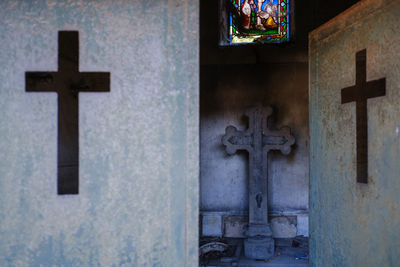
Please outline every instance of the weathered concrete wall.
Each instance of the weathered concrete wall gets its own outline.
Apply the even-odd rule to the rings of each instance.
[[[400,153],[399,121],[400,113],[399,105],[400,101],[400,23],[400,0],[366,0],[361,2],[310,34],[310,153],[311,158],[310,181],[310,238],[311,266],[398,266],[398,257],[400,253],[400,167],[399,163]],[[363,49],[367,49],[367,81],[386,77],[386,96],[368,100],[368,143],[369,184],[356,184],[356,130],[355,103],[341,105],[341,89],[355,84],[355,53]]]
[[[5,0],[0,3],[0,164],[0,266],[196,266],[198,245],[198,1],[113,1],[109,0],[99,1],[23,1]],[[57,96],[53,93],[25,93],[25,71],[57,71],[57,35],[59,30],[78,30],[80,34],[80,71],[111,71],[111,93],[80,93],[80,194],[73,196],[57,196]]]

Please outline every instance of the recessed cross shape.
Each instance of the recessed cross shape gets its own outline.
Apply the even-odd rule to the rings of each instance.
[[[79,106],[79,92],[110,92],[110,72],[79,72],[79,37],[77,31],[60,31],[58,35],[58,72],[26,72],[25,76],[26,80],[26,92],[56,92],[58,96],[58,194],[79,194],[79,189]]]
[[[238,150],[246,150],[249,154],[249,227],[247,233],[248,238],[245,243],[245,251],[246,257],[256,259],[267,259],[273,255],[274,244],[271,235],[271,230],[268,223],[268,208],[267,204],[268,180],[268,152],[271,150],[279,150],[285,155],[290,153],[291,147],[295,141],[294,137],[291,135],[289,127],[284,127],[277,131],[269,130],[267,119],[272,113],[272,107],[263,108],[257,107],[246,111],[246,114],[249,119],[249,128],[244,131],[238,131],[234,126],[227,126],[225,134],[222,139],[222,143],[226,146],[226,150],[228,154],[232,155]]]
[[[367,82],[366,79],[366,50],[365,49],[356,53],[356,85],[342,89],[341,92],[341,99],[343,104],[355,101],[356,103],[356,133],[357,167],[357,183],[368,183],[368,127],[367,104],[367,99],[386,95],[385,94],[385,78]]]

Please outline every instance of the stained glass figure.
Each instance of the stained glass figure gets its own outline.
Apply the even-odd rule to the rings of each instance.
[[[228,0],[229,2],[229,40],[229,44],[260,43],[280,43],[289,41],[290,37],[289,25],[290,13],[289,0]]]

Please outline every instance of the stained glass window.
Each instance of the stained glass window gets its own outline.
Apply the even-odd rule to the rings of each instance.
[[[287,42],[291,39],[290,32],[290,0],[225,0],[228,1],[226,11],[230,14],[227,16],[229,21],[227,24],[228,30],[227,38],[225,43],[230,44],[266,43],[280,43]]]

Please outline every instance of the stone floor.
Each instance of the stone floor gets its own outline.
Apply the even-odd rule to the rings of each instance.
[[[243,249],[241,244],[237,244],[235,253],[229,257],[214,258],[208,259],[205,261],[201,262],[200,267],[224,267],[228,266],[249,267],[308,267],[308,243],[306,239],[301,240],[297,239],[296,240],[290,239],[282,239],[276,241],[275,255],[271,258],[265,261],[261,260],[251,260],[244,258],[243,253]]]

